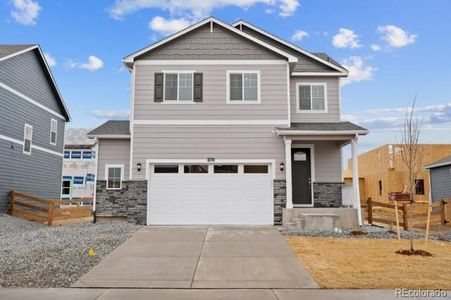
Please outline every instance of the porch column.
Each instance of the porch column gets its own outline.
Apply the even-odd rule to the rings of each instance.
[[[292,165],[291,156],[291,150],[292,140],[290,139],[285,138],[285,163],[286,185],[286,207],[287,209],[291,209],[293,208],[292,195],[292,168],[291,163]]]
[[[360,200],[359,182],[358,161],[357,147],[358,139],[358,134],[356,134],[354,138],[351,140],[352,152],[352,175],[353,181],[352,179],[353,189],[353,207],[357,209],[358,215],[358,220],[360,227],[363,223],[362,220],[362,216]]]

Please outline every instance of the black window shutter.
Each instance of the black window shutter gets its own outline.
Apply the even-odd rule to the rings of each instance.
[[[203,100],[203,73],[194,73],[194,102],[202,102]]]
[[[155,73],[154,76],[154,102],[163,102],[163,73]]]

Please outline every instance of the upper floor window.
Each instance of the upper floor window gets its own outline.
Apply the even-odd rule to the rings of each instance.
[[[27,124],[25,124],[24,129],[24,134],[23,149],[23,153],[27,154],[31,154],[32,140],[33,131],[33,127],[31,125]]]
[[[327,92],[325,83],[297,83],[296,88],[297,112],[327,112]]]
[[[193,73],[183,73],[180,72],[176,73],[164,73],[164,101],[193,101]]]
[[[260,103],[260,75],[259,71],[227,71],[227,103]]]
[[[64,157],[65,159],[69,159],[70,157],[70,151],[64,151]]]
[[[72,151],[71,154],[71,159],[80,159],[81,157],[81,151]]]
[[[82,159],[91,159],[93,157],[92,152],[93,151],[83,151],[82,157],[84,158]]]
[[[53,119],[51,119],[51,123],[50,138],[50,144],[55,145],[56,145],[57,139],[57,124],[58,126],[57,120]]]

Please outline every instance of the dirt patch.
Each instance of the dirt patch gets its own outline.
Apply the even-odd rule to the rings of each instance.
[[[402,250],[399,250],[395,252],[398,254],[410,256],[415,255],[428,257],[426,256],[432,256],[432,254],[424,250],[415,250],[406,249]]]
[[[451,243],[430,240],[426,249],[433,256],[403,256],[395,253],[400,249],[409,247],[409,241],[405,240],[401,242],[394,240],[371,239],[363,238],[356,239],[334,238],[300,237],[286,236],[287,241],[310,271],[316,282],[323,288],[344,288],[391,289],[399,288],[416,289],[451,289]],[[424,248],[424,241],[416,240],[415,242],[418,248]]]
[[[361,230],[353,230],[349,233],[354,236],[366,235],[366,232]]]

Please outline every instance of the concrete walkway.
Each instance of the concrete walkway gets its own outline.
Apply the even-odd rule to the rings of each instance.
[[[0,290],[0,299],[17,300],[27,299],[40,300],[115,300],[130,299],[145,300],[154,299],[177,300],[228,300],[232,299],[249,300],[295,300],[304,299],[327,300],[333,299],[342,300],[381,300],[401,299],[395,296],[395,290],[336,290],[302,289],[295,290],[289,289],[231,289],[219,290],[211,289],[207,290],[203,289],[97,289],[46,289],[24,288],[15,289],[9,288],[4,288]],[[449,299],[450,294],[448,291],[448,296],[433,298],[436,299]],[[428,299],[419,296],[417,299]]]
[[[92,269],[75,283],[73,287],[118,288],[189,288],[193,289],[212,288],[312,288],[318,287],[304,266],[294,254],[281,234],[274,227],[146,227],[137,232],[128,240],[109,255],[98,265]]]

